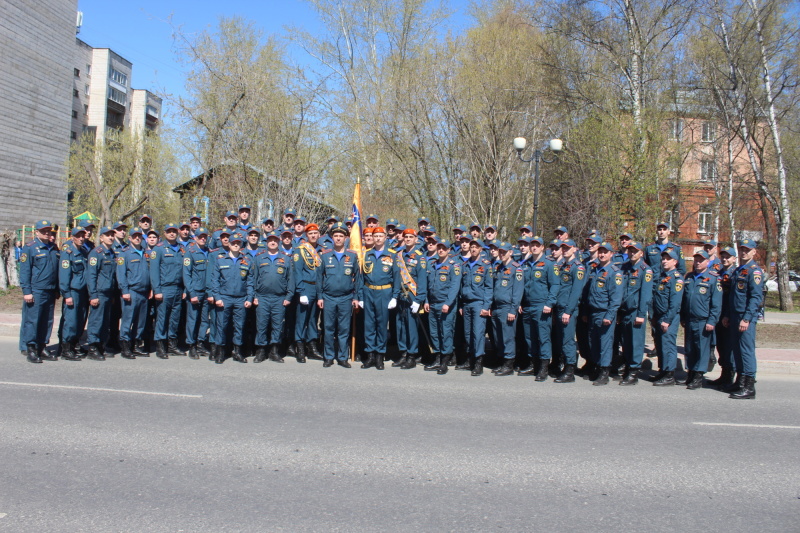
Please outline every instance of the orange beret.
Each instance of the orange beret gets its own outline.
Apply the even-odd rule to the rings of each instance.
[[[372,229],[372,232],[373,234],[378,233],[386,233],[386,231],[383,227],[377,226]]]
[[[406,228],[408,229],[403,230],[402,235],[412,235],[416,236],[417,234],[415,230],[411,228]]]
[[[369,228],[365,228],[362,230],[362,234],[372,234],[373,232],[373,228],[367,227]]]
[[[311,223],[312,224],[308,224],[305,229],[306,232],[313,231],[319,231],[319,228],[317,224]]]

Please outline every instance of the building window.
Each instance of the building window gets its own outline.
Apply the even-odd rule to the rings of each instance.
[[[73,96],[76,98],[80,97],[79,96],[79,91],[77,89],[73,89]]]
[[[80,69],[76,68],[74,68],[74,76],[79,78],[80,76]]]
[[[113,68],[110,69],[109,77],[111,80],[123,86],[127,87],[127,75]]]
[[[88,104],[84,104],[84,116],[88,116]]]
[[[709,121],[702,123],[702,134],[701,138],[702,142],[712,142],[716,140],[716,123]]]
[[[85,90],[84,92],[86,96],[89,96],[90,94],[90,87],[87,83],[87,85],[85,85]]]
[[[72,118],[78,118],[78,111],[74,110],[72,110]]]
[[[91,76],[91,64],[87,64],[86,67],[86,72],[87,76]]]
[[[683,133],[683,128],[684,124],[682,119],[675,119],[671,121],[670,128],[670,140],[681,141]]]
[[[658,222],[660,223],[662,222],[667,223],[672,230],[675,231],[675,228],[673,228],[673,211],[671,210],[666,210],[663,214],[662,219]]]
[[[109,99],[123,106],[125,106],[127,102],[127,95],[123,92],[116,89],[112,87],[109,87],[108,95],[108,99]]]
[[[717,177],[717,172],[715,162],[714,160],[705,160],[701,162],[701,170],[700,181],[705,182],[712,181],[716,181]]]
[[[76,140],[77,138],[77,133],[75,131],[71,131],[70,136],[70,137],[72,140]]]
[[[708,233],[711,231],[712,217],[712,212],[705,210],[700,210],[698,218],[698,233]]]

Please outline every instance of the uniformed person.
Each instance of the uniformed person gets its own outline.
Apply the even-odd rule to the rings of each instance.
[[[670,241],[669,239],[671,232],[669,224],[660,221],[657,225],[657,237],[655,242],[647,246],[645,250],[645,260],[653,270],[655,280],[661,279],[662,272],[661,268],[663,252],[671,250],[675,252],[678,258],[676,262],[676,268],[679,274],[685,275],[686,271],[685,263],[682,252],[681,246]],[[657,290],[657,287],[653,287]]]
[[[138,356],[150,356],[146,351],[140,349],[136,341],[144,338],[147,316],[148,301],[150,294],[150,284],[149,261],[146,251],[143,246],[143,237],[141,228],[132,228],[129,233],[129,245],[117,253],[116,260],[116,276],[121,296],[121,311],[120,334],[121,356],[130,360]]]
[[[653,271],[643,259],[644,251],[644,244],[629,239],[625,254],[627,259],[621,266],[621,270],[624,276],[624,293],[618,316],[618,323],[617,327],[620,331],[619,339],[625,361],[625,370],[619,384],[623,386],[635,385],[638,381],[638,374],[643,358],[646,333],[646,321],[653,294]]]
[[[568,229],[564,226],[560,226],[554,229],[554,239],[561,241],[565,241],[570,239],[570,235]]]
[[[681,322],[684,328],[685,336],[684,343],[688,376],[686,381],[687,389],[694,390],[702,387],[705,372],[707,371],[712,347],[712,340],[716,325],[720,318],[722,290],[718,277],[717,272],[708,268],[710,255],[702,249],[694,254],[693,272],[686,274],[685,278],[681,312]]]
[[[209,300],[208,284],[209,280],[210,255],[212,254],[207,245],[208,237],[208,229],[199,226],[194,233],[194,241],[185,248],[183,262],[183,281],[185,296],[186,320],[186,342],[189,348],[188,354],[191,359],[198,359],[202,355],[210,355],[210,351],[208,346],[211,315],[210,311],[212,304]]]
[[[336,221],[330,231],[333,242],[333,248],[324,250],[321,256],[321,266],[317,270],[317,283],[319,290],[318,308],[323,311],[324,345],[324,360],[323,367],[331,367],[335,358],[338,365],[350,369],[349,356],[349,344],[353,311],[358,305],[358,294],[361,288],[361,271],[356,252],[345,249],[345,241],[349,232],[344,224]]]
[[[731,280],[736,267],[737,253],[735,248],[728,246],[721,249],[719,255],[721,263],[718,277],[722,291],[721,310],[721,318],[715,329],[716,348],[721,369],[721,373],[718,379],[709,383],[724,392],[733,392],[735,388],[735,364],[733,356],[731,339],[732,335],[729,327],[728,312],[730,306]]]
[[[578,321],[578,309],[586,279],[586,268],[577,256],[579,251],[573,239],[562,240],[561,248],[564,262],[559,269],[561,280],[554,311],[555,318],[554,327],[554,349],[560,349],[564,357],[564,369],[555,379],[555,383],[569,383],[574,382],[575,368],[577,364],[577,348],[575,338],[576,325]]]
[[[306,229],[307,222],[305,217],[301,215],[296,215],[294,219],[292,241],[292,245],[294,249],[301,244],[307,242]]]
[[[179,355],[185,355],[178,347],[178,340],[181,309],[181,303],[183,295],[183,262],[185,249],[178,243],[178,227],[174,224],[166,224],[163,233],[164,239],[150,253],[150,270],[151,286],[156,304],[156,315],[154,327],[154,337],[157,357],[164,359],[170,354]]]
[[[458,297],[461,285],[461,275],[460,260],[450,257],[451,242],[447,239],[438,241],[436,246],[437,256],[436,260],[428,267],[432,273],[427,291],[427,300],[425,304],[425,310],[428,314],[430,335],[432,347],[435,357],[433,364],[425,367],[425,370],[436,370],[439,375],[447,374],[449,361],[453,358],[454,344],[455,320],[457,313]]]
[[[497,227],[492,224],[487,224],[484,228],[484,246],[488,246],[490,242],[494,241],[497,237]]]
[[[592,384],[596,386],[608,385],[609,375],[617,314],[623,297],[623,275],[619,268],[610,263],[614,252],[612,245],[607,242],[602,242],[597,247],[598,262],[589,272],[584,290],[584,309],[582,320],[589,325],[589,337],[593,363]]]
[[[323,249],[317,244],[320,234],[317,224],[309,224],[305,229],[305,240],[301,242],[296,242],[293,257],[295,288],[295,301],[296,307],[294,336],[297,362],[305,363],[306,358],[322,360],[322,355],[317,344],[319,336],[317,328],[319,316],[319,309],[316,303],[319,298],[317,283],[317,270],[321,265],[320,253]],[[298,216],[295,220],[296,236],[302,217]]]
[[[26,352],[28,360],[33,363],[41,363],[42,359],[49,360],[58,359],[46,352],[46,341],[50,336],[54,315],[55,301],[59,293],[59,250],[50,240],[50,233],[53,226],[48,220],[38,220],[35,225],[36,237],[23,246],[20,256],[20,270],[19,275],[23,296],[22,314],[20,334],[20,350]]]
[[[379,221],[379,219],[377,215],[373,214],[368,214],[365,220],[366,222],[366,227],[371,228],[374,230],[374,228],[378,227]]]
[[[103,227],[98,235],[99,243],[89,254],[86,274],[90,308],[88,319],[87,332],[88,353],[87,358],[101,361],[105,360],[104,349],[110,331],[111,298],[115,290],[115,255],[112,249],[116,231],[111,227]]]
[[[261,224],[261,241],[266,245],[268,235],[274,231],[275,231],[275,221],[269,216],[262,219]],[[281,236],[278,234],[279,240]]]
[[[762,285],[764,278],[763,270],[754,260],[757,244],[749,238],[738,242],[740,264],[731,277],[731,290],[729,307],[727,311],[727,326],[731,332],[731,340],[735,366],[738,373],[736,387],[731,393],[729,397],[733,399],[755,399],[755,380],[757,367],[755,349],[756,327],[758,316],[758,311],[762,304],[764,297]]]
[[[589,340],[589,322],[582,319],[577,321],[576,326],[576,339],[579,355],[584,358],[585,362],[584,366],[576,371],[577,375],[585,376],[593,372],[594,366],[591,348]],[[586,236],[584,243],[584,248],[580,253],[580,259],[586,269],[587,276],[591,272],[598,262],[598,246],[603,240],[601,236],[593,231]]]
[[[198,213],[193,214],[195,215],[190,216],[189,220],[190,226],[190,234],[193,238],[196,235],[197,231],[201,226],[202,220],[202,216]]]
[[[459,314],[463,317],[464,327],[464,341],[472,376],[480,376],[483,372],[483,358],[485,354],[485,339],[486,325],[491,313],[494,275],[491,262],[482,256],[483,248],[479,239],[471,239],[469,243],[469,258],[463,262],[459,303]]]
[[[551,331],[552,327],[552,311],[556,304],[560,285],[559,269],[553,260],[547,257],[544,252],[544,240],[537,235],[530,239],[530,256],[522,266],[524,275],[524,286],[521,307],[523,329],[527,355],[531,358],[530,366],[519,371],[518,375],[536,375],[535,380],[541,382],[547,379],[550,360],[552,356]]]
[[[365,369],[373,367],[383,371],[385,354],[387,350],[389,310],[396,308],[399,292],[399,286],[394,286],[395,272],[395,261],[385,249],[385,230],[381,227],[375,227],[373,231],[374,246],[365,253],[363,272],[363,283],[358,305],[364,309],[364,350],[366,354],[366,360],[360,368]]]
[[[283,220],[281,228],[277,228],[281,231],[288,230],[292,232],[294,228],[294,219],[296,215],[295,209],[291,208],[286,208],[283,213]]]
[[[71,230],[72,239],[63,245],[60,255],[61,261],[61,267],[59,271],[59,288],[62,298],[62,314],[60,327],[61,335],[61,358],[68,360],[76,361],[81,359],[76,349],[85,328],[88,311],[88,292],[85,273],[88,261],[88,255],[83,248],[86,232],[82,227],[76,227]]]
[[[190,245],[193,241],[193,237],[191,231],[191,224],[188,222],[184,222],[179,225],[178,230],[178,242],[184,249]]]
[[[280,363],[284,362],[280,349],[285,333],[285,323],[286,311],[295,293],[294,271],[292,258],[280,252],[280,236],[274,231],[267,235],[266,249],[255,256],[252,269],[254,292],[254,302],[256,306],[256,350],[254,363],[260,363],[268,357],[270,361]]]
[[[224,230],[229,235],[238,230],[238,213],[235,211],[227,211],[224,216],[224,221],[225,227],[216,231],[212,234],[208,245],[211,250],[215,250],[224,247],[219,237]]]
[[[396,278],[393,283],[399,287],[398,305],[395,318],[396,322],[397,342],[400,358],[392,366],[404,369],[415,368],[419,351],[419,312],[427,297],[428,277],[428,270],[429,266],[422,252],[416,247],[417,239],[417,232],[409,227],[402,234],[402,248],[394,253]]]
[[[674,372],[677,364],[677,347],[676,340],[679,323],[679,314],[682,300],[684,279],[676,267],[680,257],[678,251],[674,248],[663,251],[659,277],[655,277],[651,322],[653,328],[655,345],[658,357],[660,373],[655,377],[654,386],[670,386],[675,384]]]
[[[142,214],[139,219],[139,227],[142,231],[144,236],[147,236],[150,230],[153,229],[153,221],[152,217],[148,214]]]
[[[516,347],[515,340],[516,322],[524,288],[524,273],[519,263],[512,262],[513,248],[508,242],[497,242],[496,246],[500,261],[494,271],[493,294],[491,314],[493,323],[495,350],[503,359],[503,365],[494,372],[496,376],[507,376],[513,373]]]
[[[236,232],[229,237],[229,251],[215,254],[209,290],[215,302],[216,310],[216,334],[213,358],[217,364],[222,364],[226,357],[227,344],[231,340],[233,344],[232,357],[236,362],[247,363],[241,351],[243,340],[243,329],[246,310],[252,306],[254,295],[253,276],[251,272],[252,261],[249,255],[240,253],[246,239],[242,233]]]
[[[243,232],[249,232],[250,229],[254,227],[250,223],[251,209],[251,205],[243,204],[238,206],[238,219],[239,229]]]

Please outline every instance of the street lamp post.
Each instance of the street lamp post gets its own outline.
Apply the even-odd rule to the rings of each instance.
[[[516,137],[513,142],[515,148],[519,159],[526,163],[534,162],[534,209],[532,227],[534,235],[538,235],[538,229],[537,222],[538,218],[539,196],[539,166],[540,162],[551,163],[557,160],[558,155],[563,149],[563,141],[560,139],[551,139],[545,149],[537,148],[534,150],[532,158],[526,159],[522,157],[522,153],[527,145],[527,140],[523,137]],[[547,157],[547,152],[552,153],[552,157]]]

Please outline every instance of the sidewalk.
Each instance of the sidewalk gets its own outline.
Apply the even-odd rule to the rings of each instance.
[[[783,374],[800,375],[800,342],[797,349],[757,348],[758,371],[769,374]],[[20,319],[21,315],[17,313],[0,313],[0,337],[19,338]],[[791,325],[800,325],[800,313],[787,313],[767,312],[763,323],[768,324]],[[54,319],[53,335],[56,333],[61,314],[57,310]],[[679,358],[683,362],[683,347],[679,346]],[[56,342],[53,336],[50,342]],[[686,366],[681,362],[682,368]]]

